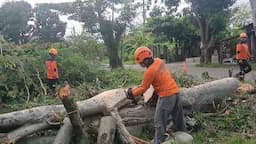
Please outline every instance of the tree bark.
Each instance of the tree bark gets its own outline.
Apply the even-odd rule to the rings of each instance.
[[[67,117],[66,117],[63,122],[63,124],[60,129],[53,143],[54,144],[69,144],[73,135],[72,132],[73,132],[73,128],[69,118]]]
[[[116,128],[117,127],[116,124],[115,119],[114,121],[113,117],[109,116],[104,116],[106,117],[102,117],[100,122],[100,126],[98,132],[97,144],[112,144],[115,136]]]
[[[79,111],[77,105],[71,97],[64,97],[61,99],[64,106],[68,114],[68,116],[70,119],[71,123],[73,127],[76,138],[76,140],[77,142],[81,140],[87,140],[88,138],[87,134],[84,129],[84,123],[81,117],[80,116]]]
[[[125,29],[125,27],[122,29],[117,29],[117,30],[114,28],[122,25],[116,22],[112,22],[107,20],[100,19],[99,21],[100,25],[100,32],[104,41],[105,44],[107,48],[109,60],[109,64],[111,68],[117,68],[122,67],[122,63],[119,57],[118,52],[118,48],[120,43],[121,37]]]
[[[88,142],[88,136],[86,132],[85,131],[84,123],[80,115],[80,113],[77,104],[74,100],[71,93],[71,88],[67,82],[64,82],[63,86],[59,89],[59,91],[58,95],[62,102],[66,110],[71,123],[73,128],[73,130],[75,134],[75,140],[74,138],[75,143],[85,143],[87,140]]]
[[[206,104],[212,104],[213,102],[220,101],[226,98],[234,92],[236,91],[240,83],[237,79],[233,78],[225,78],[223,79],[217,80],[203,84],[198,85],[190,88],[182,89],[181,94],[181,95],[183,106],[192,106],[193,110],[196,111],[200,110],[201,106],[205,105]]]
[[[250,0],[250,3],[252,11],[251,10],[253,22],[254,26],[254,30],[256,26],[256,1],[254,0]]]
[[[40,123],[28,125],[23,126],[13,131],[12,131],[3,137],[1,137],[0,142],[2,144],[10,144],[14,143],[13,144],[20,139],[24,137],[34,133],[40,131],[50,128],[50,125],[48,123],[44,122],[43,122],[41,123]]]
[[[206,18],[198,16],[199,15],[195,14],[195,18],[199,26],[199,29],[201,41],[201,47],[200,45],[201,52],[200,63],[208,63],[212,60],[210,60],[211,56],[210,52],[209,54],[210,49],[212,46],[214,41],[213,36],[210,35],[209,30],[209,23]]]
[[[124,144],[135,144],[134,140],[133,139],[126,128],[125,127],[119,114],[116,108],[110,111],[112,117],[114,118],[117,125],[118,130],[122,141]]]
[[[31,136],[33,137],[27,137],[17,142],[16,144],[52,144],[54,140],[54,137],[52,136],[39,136],[41,137],[35,136]]]
[[[193,87],[181,90],[181,95],[182,93],[181,99],[184,107],[193,107],[194,110],[198,110],[203,104],[212,104],[214,100],[219,99],[223,99],[232,94],[237,88],[240,82],[234,78],[226,78],[214,81],[203,84]],[[53,106],[47,106],[37,107],[29,109],[8,113],[0,115],[0,131],[7,131],[6,128],[12,129],[15,127],[20,126],[28,122],[32,123],[42,121],[49,118],[49,115],[57,114],[61,117],[64,117],[65,113],[65,108],[61,105],[55,105]],[[127,104],[127,99],[123,89],[116,89],[112,90],[106,91],[91,98],[90,99],[78,102],[79,111],[82,117],[87,116],[94,115],[106,112],[106,108],[110,109],[119,108]],[[121,109],[121,115],[123,118],[130,117],[132,110],[127,113],[122,113]],[[143,112],[139,113],[137,112],[137,115],[143,115]],[[137,109],[132,111],[137,111]]]
[[[63,105],[54,105],[52,106],[43,106],[22,110],[13,112],[0,115],[0,132],[4,132],[14,128],[16,128],[22,125],[27,123],[28,121],[32,123],[37,122],[48,120],[50,118],[54,115],[56,115],[59,117],[64,117],[66,114],[66,112]],[[116,108],[122,107],[122,106],[127,104],[128,101],[124,92],[124,89],[114,89],[112,90],[106,91],[95,96],[87,100],[77,102],[80,114],[83,117],[97,114],[108,111],[106,109],[105,103],[107,103],[108,107],[118,107]]]

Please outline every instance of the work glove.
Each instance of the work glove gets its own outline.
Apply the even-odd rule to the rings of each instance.
[[[132,92],[132,88],[128,88],[126,96],[127,96],[127,99],[129,99],[133,100],[134,98],[134,96]]]
[[[240,65],[243,61],[244,60],[238,60],[238,62]]]
[[[133,100],[132,101],[132,103],[136,105],[137,105],[137,102],[132,92],[132,88],[128,88],[127,93],[126,91],[126,95],[127,99]]]

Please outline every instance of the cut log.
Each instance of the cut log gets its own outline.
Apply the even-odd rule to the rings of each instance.
[[[181,91],[182,96],[181,98],[184,106],[199,106],[203,104],[212,104],[214,100],[219,99],[223,99],[231,94],[237,89],[240,82],[234,78],[226,78],[224,79],[218,80],[196,86],[191,88],[183,89]],[[48,118],[50,113],[56,113],[59,115],[64,117],[65,113],[65,108],[61,105],[56,105],[52,106],[45,106],[28,109],[9,113],[3,114],[0,115],[0,132],[6,130],[6,128],[10,128],[20,126],[28,122],[35,122],[42,121]],[[78,103],[79,110],[82,117],[101,113],[107,111],[106,107],[111,108],[124,106],[127,103],[126,96],[123,89],[116,89],[112,90],[106,91],[87,100],[79,102]],[[138,115],[143,115],[142,113],[138,113]]]
[[[131,136],[128,131],[125,127],[119,114],[116,108],[110,111],[112,117],[114,118],[117,125],[117,126],[121,139],[124,144],[135,144],[135,142]]]
[[[71,140],[72,136],[73,128],[69,118],[67,117],[66,117],[63,122],[63,124],[60,129],[53,143],[54,144],[69,144]]]
[[[256,92],[256,90],[253,85],[252,85],[248,83],[244,83],[240,85],[237,89],[238,92],[243,93],[247,93],[252,94]]]
[[[23,126],[9,133],[5,136],[0,139],[0,143],[3,144],[10,144],[14,143],[13,144],[20,139],[24,137],[34,133],[40,131],[50,128],[50,125],[48,123],[44,122],[42,123],[33,124],[29,125]]]
[[[114,117],[108,116],[104,116],[106,117],[102,117],[100,122],[100,126],[98,132],[97,144],[112,144],[115,136],[116,128],[116,123],[114,119],[112,118]]]
[[[79,110],[77,104],[73,99],[71,95],[71,88],[67,82],[65,82],[63,86],[60,88],[59,93],[59,97],[61,100],[67,112],[68,116],[70,119],[71,124],[72,124],[75,135],[75,139],[76,143],[80,143],[80,141],[84,141],[88,140],[88,136],[84,129],[84,123],[80,115]]]

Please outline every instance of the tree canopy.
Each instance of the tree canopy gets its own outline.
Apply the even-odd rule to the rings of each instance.
[[[10,42],[14,42],[17,44],[23,44],[29,42],[34,39],[37,38],[44,41],[51,42],[56,42],[63,39],[65,34],[66,24],[60,21],[58,13],[53,11],[46,7],[41,6],[37,6],[37,7],[33,9],[30,4],[24,1],[14,1],[8,2],[3,4],[0,8],[0,19],[1,17],[0,26],[0,31],[4,38]]]
[[[21,34],[25,32],[24,31],[27,25],[27,23],[29,19],[32,15],[32,8],[30,4],[24,1],[16,1],[18,2],[13,1],[11,2],[4,3],[0,9],[0,20],[1,18],[0,25],[0,30],[6,40],[14,42],[18,44],[19,43],[21,43]]]
[[[206,63],[210,62],[210,58],[211,54],[210,52],[210,48],[212,48],[216,39],[216,37],[220,32],[224,30],[227,24],[228,20],[230,16],[230,8],[234,3],[237,0],[217,0],[213,1],[197,0],[189,0],[187,1],[191,3],[191,10],[196,21],[198,27],[201,40],[201,61],[202,63]]]
[[[130,26],[132,21],[136,14],[136,8],[137,8],[136,4],[129,0],[94,0],[90,1],[86,1],[82,2],[82,1],[76,3],[76,7],[77,11],[76,15],[78,16],[80,21],[84,22],[86,30],[92,33],[100,33],[101,36],[107,48],[108,55],[109,59],[109,63],[112,68],[121,67],[122,63],[119,57],[119,53],[120,43],[122,37],[127,27]]]
[[[57,12],[52,11],[46,7],[42,6],[39,6],[35,8],[35,12],[36,24],[35,26],[36,30],[36,34],[34,35],[38,35],[41,40],[49,42],[56,42],[62,40],[65,34],[66,28],[66,23],[60,21],[59,16]]]

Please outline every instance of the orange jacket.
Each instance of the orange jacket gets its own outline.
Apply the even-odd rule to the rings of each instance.
[[[47,75],[47,79],[58,79],[59,77],[58,68],[56,60],[51,59],[47,59],[49,60],[46,60],[45,65],[46,65]]]
[[[237,44],[236,49],[236,59],[239,60],[248,60],[250,58],[250,54],[248,46],[245,44]]]
[[[160,97],[169,96],[170,96],[179,92],[179,88],[172,76],[166,67],[164,62],[161,59],[157,58],[155,58],[153,64],[150,65],[144,73],[143,80],[140,86],[137,87],[132,89],[132,92],[134,96],[142,95],[142,94],[150,87],[151,83],[157,93]]]

